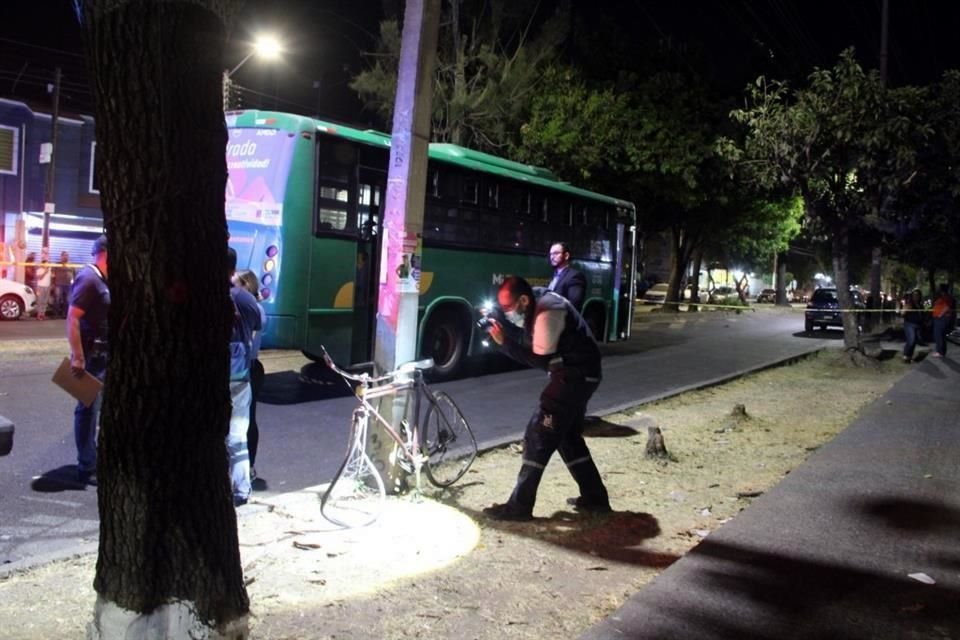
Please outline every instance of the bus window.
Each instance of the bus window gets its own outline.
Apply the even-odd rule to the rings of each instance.
[[[426,190],[429,197],[440,198],[440,173],[438,169],[434,168],[429,171]]]
[[[467,177],[463,177],[461,181],[461,202],[475,205],[479,203],[479,181],[475,178]]]
[[[499,209],[499,184],[491,181],[487,186],[487,207],[493,209]]]
[[[379,222],[378,212],[380,208],[380,189],[371,184],[359,184],[360,189],[358,207],[358,226],[362,238],[368,240],[377,235],[377,230]]]
[[[333,141],[322,136],[318,141],[319,172],[317,190],[317,202],[315,228],[316,232],[349,231],[356,228],[356,204],[353,186],[356,181],[357,148],[349,143]]]
[[[570,214],[570,205],[568,199],[557,196],[553,196],[549,198],[549,204],[545,221],[552,226],[569,226]]]

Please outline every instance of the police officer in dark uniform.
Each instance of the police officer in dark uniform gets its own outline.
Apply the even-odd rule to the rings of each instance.
[[[101,236],[94,242],[92,250],[93,261],[78,272],[70,293],[66,324],[68,342],[71,350],[70,363],[74,375],[81,377],[85,372],[103,381],[107,365],[107,326],[110,303],[110,293],[107,283],[107,236]],[[78,480],[84,484],[97,485],[96,464],[97,451],[96,438],[101,397],[99,393],[97,398],[89,407],[78,401],[74,414],[74,432],[78,458]]]
[[[581,511],[610,512],[608,494],[582,435],[587,403],[601,381],[601,354],[585,322],[569,301],[553,292],[545,291],[538,298],[529,284],[523,278],[511,276],[504,281],[498,292],[499,313],[488,321],[487,332],[507,355],[519,362],[548,371],[550,381],[541,393],[539,405],[526,428],[522,466],[514,489],[507,503],[484,508],[483,512],[495,520],[531,520],[539,483],[545,468],[554,451],[558,451],[580,489],[580,496],[567,501]]]

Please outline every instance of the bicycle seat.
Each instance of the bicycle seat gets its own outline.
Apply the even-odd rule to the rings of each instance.
[[[419,361],[410,361],[399,366],[397,370],[400,372],[409,372],[415,370],[426,370],[432,368],[434,365],[434,360],[431,358],[427,358]]]

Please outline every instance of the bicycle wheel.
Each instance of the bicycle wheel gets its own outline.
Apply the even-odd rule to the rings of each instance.
[[[434,392],[424,419],[424,427],[421,433],[421,446],[426,457],[425,464],[427,476],[431,483],[439,487],[445,487],[451,485],[464,475],[476,457],[478,449],[476,439],[469,425],[461,412],[450,397],[445,392]]]
[[[365,450],[366,440],[366,417],[355,416],[347,455],[321,499],[321,513],[330,522],[346,528],[362,527],[375,521],[381,512],[385,499],[385,490],[382,478]]]

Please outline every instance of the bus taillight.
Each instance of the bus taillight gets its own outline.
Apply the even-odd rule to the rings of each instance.
[[[261,289],[261,299],[266,300],[270,297],[271,293],[270,289],[265,287]]]
[[[264,262],[263,269],[265,273],[273,271],[276,265],[274,259],[269,259]]]
[[[272,258],[276,256],[279,251],[278,247],[275,245],[270,245],[266,250],[266,255],[268,258]]]
[[[266,286],[268,286],[272,284],[273,280],[273,275],[268,273],[263,275],[261,279],[261,283]]]

